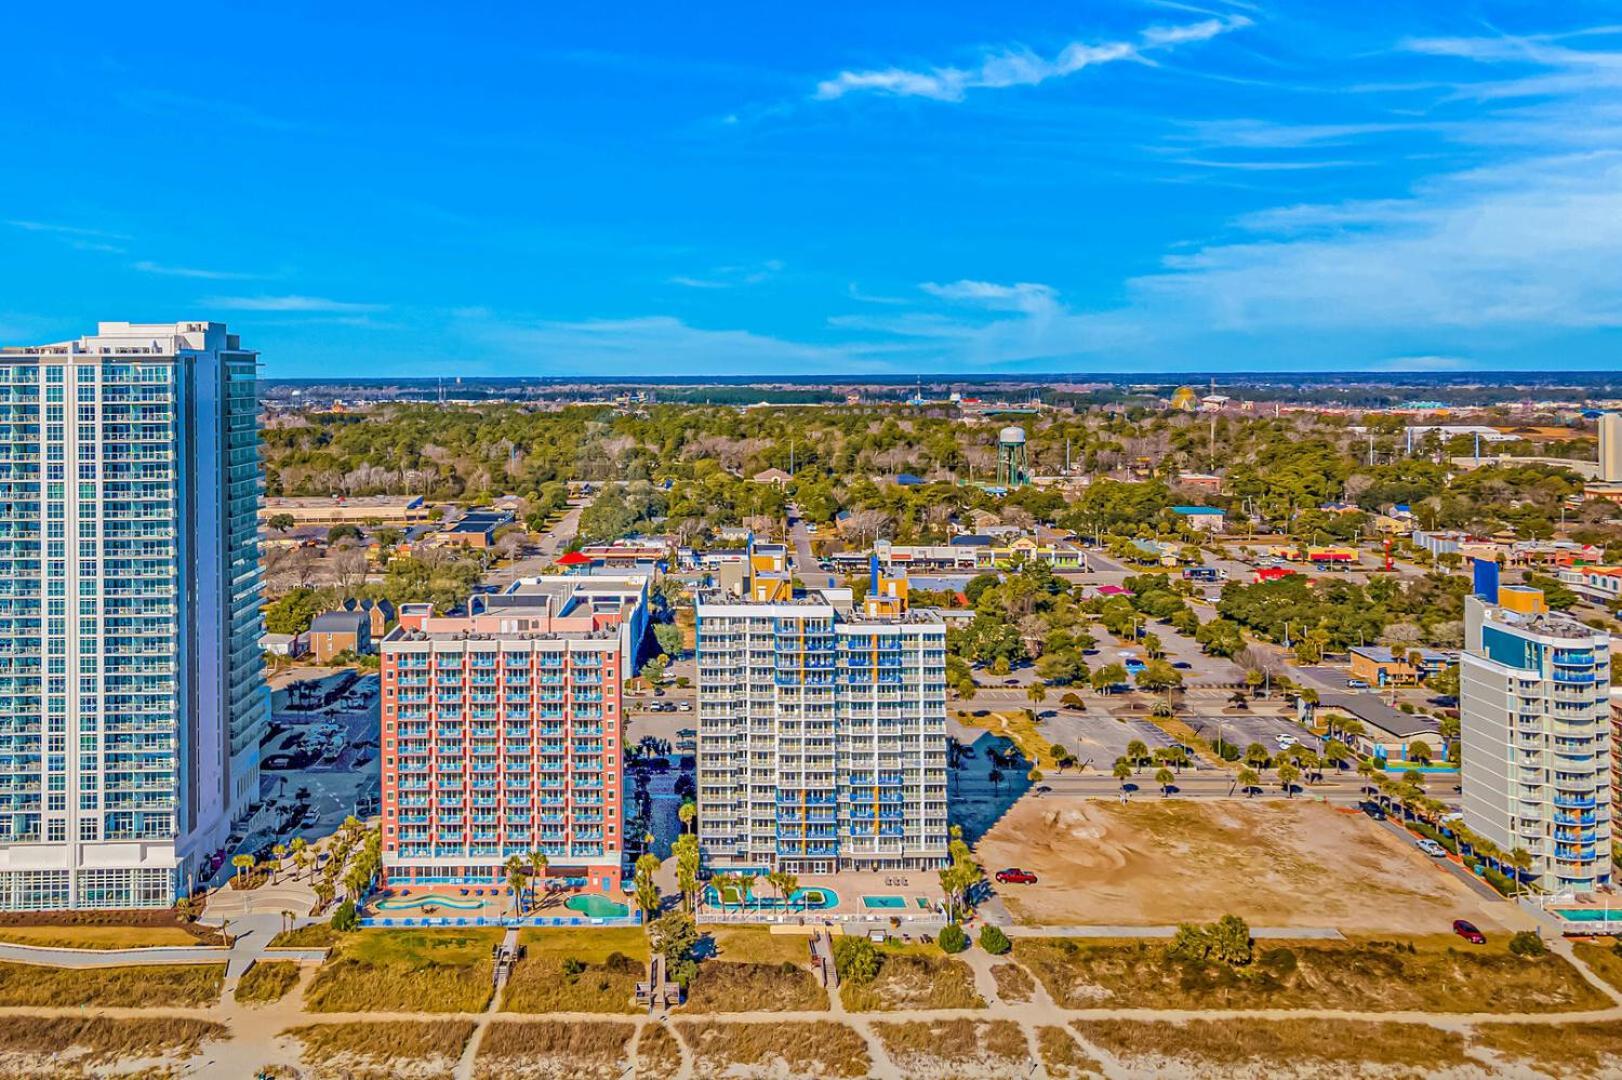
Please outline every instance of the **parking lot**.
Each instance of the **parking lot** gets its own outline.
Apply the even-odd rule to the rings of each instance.
[[[276,843],[286,844],[299,835],[310,841],[332,834],[350,814],[363,818],[377,814],[380,793],[379,728],[379,679],[375,673],[352,678],[342,674],[322,679],[302,694],[278,692],[274,695],[271,732],[261,747],[260,809],[236,829],[215,880],[230,874],[229,856],[243,851],[265,857]]]
[[[1241,713],[1233,714],[1212,714],[1183,717],[1197,734],[1213,740],[1221,738],[1239,747],[1241,752],[1252,743],[1260,743],[1267,747],[1270,754],[1279,751],[1278,736],[1288,735],[1304,746],[1316,752],[1321,750],[1321,740],[1290,718],[1286,717]]]

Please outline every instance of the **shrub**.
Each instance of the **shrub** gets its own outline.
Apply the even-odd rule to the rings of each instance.
[[[359,928],[359,918],[355,904],[352,899],[346,899],[335,911],[331,919],[332,929],[340,933],[349,933]]]
[[[876,978],[881,964],[880,956],[871,941],[865,938],[835,937],[833,940],[836,966],[840,979],[859,984],[871,982]]]
[[[569,956],[562,961],[561,968],[563,974],[568,980],[572,981],[585,971],[587,966],[585,962],[575,957]]]
[[[1006,935],[1000,928],[990,925],[985,925],[979,935],[979,943],[982,949],[992,955],[1003,955],[1011,949],[1011,943]]]
[[[1536,931],[1522,930],[1512,935],[1508,948],[1513,955],[1524,957],[1541,957],[1547,952],[1547,948],[1540,935]]]
[[[945,953],[952,954],[961,952],[969,947],[969,940],[967,935],[957,923],[951,923],[942,929],[937,939],[938,944]]]
[[[1166,951],[1168,959],[1197,961],[1216,960],[1236,967],[1250,964],[1253,954],[1253,944],[1246,924],[1242,918],[1229,914],[1210,925],[1180,924]]]

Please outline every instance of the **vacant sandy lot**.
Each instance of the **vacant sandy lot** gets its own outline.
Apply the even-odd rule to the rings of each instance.
[[[1048,925],[1158,925],[1211,920],[1225,913],[1237,913],[1255,927],[1334,927],[1349,933],[1445,933],[1454,918],[1470,918],[1484,929],[1499,928],[1486,903],[1431,861],[1363,816],[1308,802],[1228,800],[1140,800],[1124,806],[1116,802],[1050,796],[1021,802],[978,844],[978,855],[988,871],[1018,865],[1038,874],[1040,884],[999,888],[1011,913],[1021,922]]]

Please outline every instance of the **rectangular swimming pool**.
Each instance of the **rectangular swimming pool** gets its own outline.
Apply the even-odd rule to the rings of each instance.
[[[1599,908],[1577,908],[1571,909],[1551,908],[1550,911],[1565,921],[1576,922],[1600,922],[1622,926],[1622,908],[1613,909]]]
[[[908,906],[906,900],[903,896],[883,895],[876,896],[862,896],[862,903],[864,908],[886,910],[904,909]]]

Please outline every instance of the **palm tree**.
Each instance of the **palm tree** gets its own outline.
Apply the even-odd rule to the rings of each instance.
[[[1134,739],[1128,742],[1126,750],[1126,756],[1132,763],[1135,769],[1140,766],[1144,760],[1150,757],[1147,745],[1142,740]]]
[[[1301,777],[1300,769],[1291,763],[1286,762],[1279,765],[1277,771],[1278,779],[1282,788],[1288,797],[1293,798],[1294,784]]]
[[[276,861],[276,865],[273,871],[272,878],[274,880],[277,872],[281,870],[283,863],[288,852],[287,845],[280,843],[276,843],[272,849],[272,853]]]
[[[1124,783],[1132,775],[1133,771],[1132,765],[1124,757],[1120,757],[1115,760],[1112,771],[1115,778]]]
[[[1255,770],[1247,767],[1240,770],[1237,777],[1238,786],[1246,793],[1247,798],[1252,797],[1260,785],[1260,776]]]
[[[308,844],[304,837],[294,837],[289,845],[289,849],[293,856],[295,865],[295,871],[304,869],[310,863],[310,857],[307,852]]]
[[[255,864],[253,857],[248,854],[238,854],[232,858],[231,863],[235,870],[235,876],[239,889],[247,872],[251,870]]]
[[[1374,782],[1374,778],[1380,774],[1381,770],[1371,757],[1362,757],[1356,767],[1357,774],[1365,780],[1363,793],[1369,792]]]
[[[514,912],[515,916],[521,914],[522,906],[522,889],[524,882],[525,861],[521,856],[514,854],[508,858],[504,864],[507,884],[513,896]]]
[[[532,850],[528,857],[528,864],[530,872],[530,904],[532,911],[536,906],[536,892],[540,881],[549,863],[548,855],[539,850]]]
[[[1258,742],[1253,742],[1247,746],[1244,756],[1245,763],[1254,768],[1265,768],[1270,756],[1265,746]]]
[[[1027,697],[1034,704],[1042,704],[1047,699],[1047,686],[1045,682],[1039,680],[1030,684],[1027,689]]]
[[[1155,780],[1160,785],[1163,797],[1169,796],[1170,789],[1173,784],[1175,777],[1171,770],[1162,766],[1155,774]]]
[[[683,802],[678,811],[678,817],[684,832],[689,831],[697,815],[696,802],[689,800]]]
[[[1508,862],[1515,872],[1515,894],[1518,898],[1523,893],[1523,875],[1531,871],[1534,865],[1534,857],[1525,847],[1517,846],[1510,851],[1508,858]]]
[[[1004,778],[1003,770],[993,767],[988,774],[988,779],[994,788],[994,792],[1000,795],[1000,785]]]

